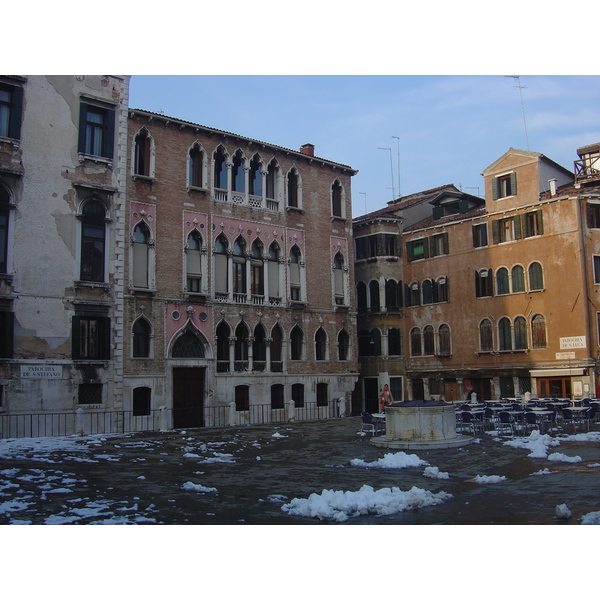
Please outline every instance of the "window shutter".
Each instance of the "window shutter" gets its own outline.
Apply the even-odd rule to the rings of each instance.
[[[436,243],[435,236],[431,236],[428,240],[425,240],[425,246],[430,248],[429,249],[429,255],[434,258],[437,254],[436,253]]]
[[[215,264],[215,292],[220,293],[228,293],[228,259],[226,255],[220,254],[216,254],[214,258]]]
[[[441,206],[434,206],[433,211],[433,219],[440,219],[443,215],[443,210]]]
[[[80,105],[79,133],[78,144],[78,152],[85,153],[86,127],[87,118],[87,114],[88,104],[81,102]]]
[[[430,255],[429,250],[429,245],[427,244],[427,240],[423,240],[424,249],[424,253],[423,258],[429,258]]]
[[[498,179],[497,177],[492,179],[492,199],[496,201],[499,197],[499,177]]]
[[[106,133],[104,141],[103,154],[104,157],[112,159],[114,155],[114,144],[115,122],[115,116],[116,114],[114,110],[106,110]],[[149,159],[149,153],[148,156]]]
[[[515,239],[523,239],[523,229],[525,228],[523,223],[524,215],[516,215],[513,219]]]
[[[300,267],[298,263],[290,263],[290,284],[296,286],[300,286]]]
[[[510,175],[511,195],[515,195],[517,194],[517,190],[516,173],[512,172]]]
[[[480,228],[481,236],[480,235],[481,245],[483,246],[487,246],[488,244],[487,224],[482,224]]]
[[[397,288],[397,306],[399,307],[403,307],[403,285],[402,281],[399,281]]]
[[[107,360],[109,360],[111,356],[110,349],[111,346],[110,341],[111,335],[110,322],[110,318],[103,318],[99,320],[99,325],[100,329],[99,334],[99,350],[100,358]]]
[[[279,280],[279,262],[270,261],[268,265],[268,290],[269,296],[274,297],[280,297]]]
[[[414,259],[413,250],[413,246],[412,242],[407,242],[406,246],[407,250],[407,261],[411,263]]]
[[[543,212],[540,208],[539,210],[538,208],[537,215],[538,234],[541,235],[544,233],[543,224]]]
[[[145,243],[133,243],[133,283],[134,287],[144,288],[148,288],[148,245]]]
[[[21,122],[22,114],[22,107],[23,89],[20,87],[13,87],[13,104],[11,113],[8,133],[10,138],[16,139],[20,139]]]
[[[459,213],[463,214],[469,211],[469,203],[467,199],[464,198],[459,201]]]
[[[443,237],[443,248],[444,254],[449,254],[449,244],[448,233],[446,232],[444,232]]]
[[[14,313],[12,312],[4,311],[0,313],[0,331],[2,332],[2,336],[0,339],[0,358],[12,358],[13,356],[14,321]]]
[[[200,251],[196,250],[187,250],[187,257],[186,255],[187,263],[187,271],[188,275],[201,275],[201,262]]]
[[[492,235],[493,243],[496,244],[500,243],[501,235],[500,231],[501,223],[500,225],[500,220],[495,220],[493,221],[492,222]]]
[[[80,358],[80,325],[81,317],[77,316],[73,316],[71,324],[72,328],[72,336],[71,334],[72,342],[72,359],[76,360]]]

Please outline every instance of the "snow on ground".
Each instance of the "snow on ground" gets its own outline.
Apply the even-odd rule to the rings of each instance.
[[[345,491],[323,490],[321,494],[312,493],[308,498],[296,498],[281,507],[282,511],[291,516],[300,516],[340,522],[345,522],[351,517],[369,514],[384,515],[440,504],[445,500],[453,496],[445,492],[433,493],[429,491],[414,487],[407,491],[403,491],[396,487],[376,489],[364,484],[358,491]]]
[[[424,469],[423,476],[435,479],[449,479],[449,472],[441,472],[438,467],[429,466]]]
[[[556,438],[553,438],[547,434],[542,434],[534,429],[528,437],[520,438],[513,438],[502,443],[505,445],[517,448],[522,448],[530,451],[529,458],[546,458],[548,453],[548,447],[560,445],[560,440]]]
[[[547,459],[551,461],[563,462],[572,463],[581,462],[582,458],[579,456],[568,456],[562,453],[555,452],[547,456]]]
[[[556,473],[556,471],[551,471],[547,468],[541,470],[531,474],[529,475],[535,476],[540,475],[544,475]]]
[[[498,483],[506,480],[506,476],[490,475],[492,476],[482,475],[477,475],[472,479],[475,483],[484,484],[489,484]]]
[[[372,462],[368,462],[361,459],[351,459],[350,464],[354,466],[381,468],[390,468],[399,469],[411,467],[420,467],[430,465],[427,461],[422,460],[415,454],[407,454],[402,451],[395,453],[389,453],[384,455],[384,457]]]
[[[581,524],[586,525],[600,525],[600,511],[594,511],[596,512],[591,512],[584,515],[581,519]]]
[[[188,491],[192,491],[202,493],[217,492],[217,488],[204,486],[200,484],[196,484],[188,481],[182,485],[182,489]]]

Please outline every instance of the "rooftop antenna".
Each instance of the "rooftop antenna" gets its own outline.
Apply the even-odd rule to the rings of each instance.
[[[393,172],[392,155],[391,148],[377,148],[383,150],[388,150],[390,154],[390,166],[391,170],[392,190],[393,196],[392,200],[396,199],[395,193],[394,182]]]
[[[524,124],[527,145],[527,149],[529,152],[529,143],[526,123],[524,106],[522,93],[522,89],[524,89],[528,86],[522,86],[520,82],[520,76],[505,76],[511,78],[518,80],[517,81],[518,85],[513,87],[519,88],[520,95]]]
[[[397,160],[398,180],[398,197],[401,197],[400,175],[400,138],[397,136],[393,136],[391,137],[397,140],[398,151],[397,154]]]
[[[358,193],[364,195],[365,209],[365,214],[367,214],[367,202],[366,193],[364,192],[360,192]]]
[[[465,189],[476,189],[477,191],[477,196],[480,197],[480,188],[478,187],[465,187]]]

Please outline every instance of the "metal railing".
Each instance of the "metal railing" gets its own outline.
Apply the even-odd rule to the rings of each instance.
[[[54,437],[76,435],[116,434],[127,433],[161,431],[187,428],[256,425],[294,421],[311,421],[329,419],[340,417],[340,401],[335,399],[322,406],[318,406],[316,402],[305,402],[302,407],[297,407],[291,402],[287,402],[283,408],[272,408],[270,404],[250,405],[248,410],[239,411],[230,405],[199,408],[171,409],[164,408],[151,410],[148,414],[134,416],[133,411],[87,411],[83,409],[68,412],[15,414],[0,414],[0,439],[36,437]]]

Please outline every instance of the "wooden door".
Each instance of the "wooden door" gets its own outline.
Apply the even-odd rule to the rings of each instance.
[[[177,367],[173,369],[173,428],[181,428],[200,427],[204,426],[204,401],[205,367]]]

